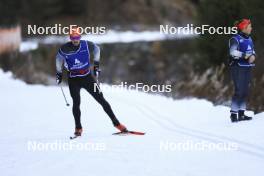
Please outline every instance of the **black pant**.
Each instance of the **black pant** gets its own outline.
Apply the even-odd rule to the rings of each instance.
[[[75,121],[75,127],[78,128],[82,128],[80,117],[81,117],[80,104],[80,89],[83,88],[87,90],[93,97],[98,103],[100,103],[104,110],[108,115],[112,121],[113,125],[116,126],[120,124],[113,112],[109,103],[106,101],[95,80],[91,74],[86,75],[88,76],[80,77],[68,78],[68,81],[70,93],[73,100],[73,105],[72,110]]]
[[[249,92],[250,85],[251,79],[251,72],[252,68],[250,67],[232,66],[230,67],[231,75],[234,85],[234,89],[235,89],[233,98],[232,99],[231,112],[237,112],[240,110],[246,110],[246,100],[248,96]]]

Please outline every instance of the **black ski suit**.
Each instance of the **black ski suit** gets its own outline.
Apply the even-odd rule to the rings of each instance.
[[[83,75],[76,76],[72,77],[72,72],[68,71],[68,81],[70,93],[73,101],[73,105],[72,110],[75,121],[75,127],[78,129],[82,128],[81,122],[80,99],[80,89],[83,88],[89,92],[98,103],[102,106],[104,110],[110,118],[114,126],[118,126],[120,124],[112,110],[110,105],[105,99],[102,92],[100,90],[99,86],[96,82],[90,70],[91,69],[82,71]],[[80,46],[76,46],[71,43],[73,42],[68,42],[61,47],[56,57],[56,68],[58,73],[62,73],[62,69],[63,65],[68,69],[67,66],[67,62],[63,56],[59,53],[71,53],[78,52]],[[91,42],[87,41],[87,48],[89,49],[89,53],[94,55],[94,60],[95,61],[99,62],[100,52],[100,50],[98,46]]]

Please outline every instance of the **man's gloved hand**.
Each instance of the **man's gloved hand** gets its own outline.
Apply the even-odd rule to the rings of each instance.
[[[62,73],[56,73],[56,80],[57,84],[60,84],[62,81]]]
[[[256,58],[255,59],[255,55],[251,55],[248,60],[250,64],[251,63],[254,63]]]
[[[100,74],[101,70],[99,68],[99,62],[98,61],[94,61],[93,72],[94,76],[98,76]]]
[[[253,55],[251,54],[245,54],[245,57],[243,58],[248,59],[251,58],[249,57]]]

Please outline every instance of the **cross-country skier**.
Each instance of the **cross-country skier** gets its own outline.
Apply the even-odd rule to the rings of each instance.
[[[253,117],[246,116],[244,113],[246,109],[246,100],[248,96],[251,79],[251,75],[252,67],[255,65],[254,62],[256,58],[256,54],[254,48],[253,42],[250,36],[252,30],[251,21],[248,19],[243,19],[235,23],[238,30],[237,34],[233,35],[229,41],[230,67],[231,76],[234,84],[234,94],[232,99],[231,110],[231,115],[230,117],[232,122],[235,122],[245,120],[251,120]]]
[[[89,92],[98,103],[100,103],[104,110],[110,118],[113,124],[116,128],[122,132],[126,132],[127,130],[125,126],[120,123],[113,112],[109,103],[105,99],[98,85],[95,80],[94,75],[97,76],[99,73],[100,49],[97,45],[89,41],[81,40],[80,27],[74,27],[70,32],[70,42],[65,43],[59,50],[56,57],[56,80],[59,85],[62,81],[62,74],[63,66],[66,68],[70,93],[73,101],[73,105],[72,110],[75,122],[75,129],[74,136],[81,136],[82,132],[81,118],[80,103],[80,89],[83,88]],[[91,56],[93,56],[93,70],[90,69],[91,63]]]

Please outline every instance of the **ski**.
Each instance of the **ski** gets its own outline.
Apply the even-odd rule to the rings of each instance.
[[[72,140],[77,138],[81,136],[70,136],[71,141]]]
[[[117,132],[112,134],[115,135],[120,135],[124,136],[129,135],[145,135],[145,133],[144,132],[132,131],[128,131],[126,132]]]

